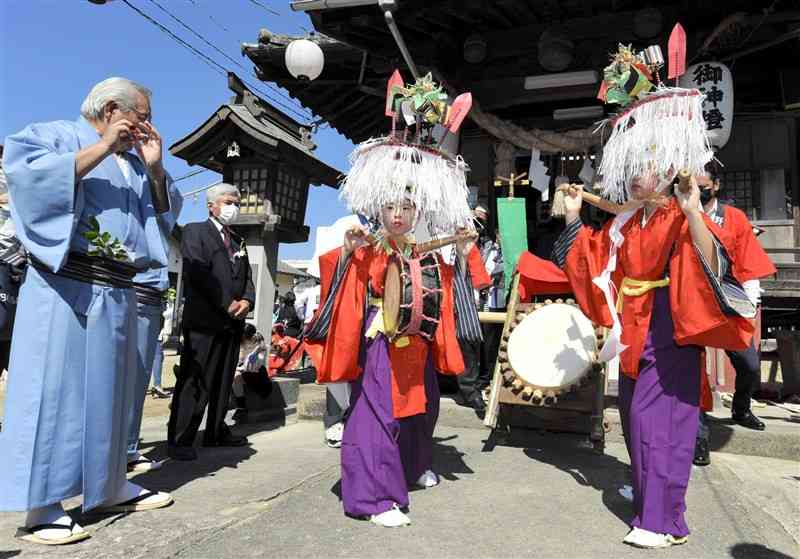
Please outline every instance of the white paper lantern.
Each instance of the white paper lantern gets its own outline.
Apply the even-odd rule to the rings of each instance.
[[[684,75],[679,79],[679,83],[682,87],[699,89],[706,96],[703,106],[703,117],[706,122],[709,140],[715,149],[721,149],[727,142],[731,133],[734,116],[734,85],[731,73],[727,66],[718,62],[703,62],[689,67]]]
[[[285,52],[285,64],[290,74],[294,77],[300,80],[315,80],[321,73],[324,66],[324,54],[320,47],[315,43],[306,39],[301,39],[290,42]]]

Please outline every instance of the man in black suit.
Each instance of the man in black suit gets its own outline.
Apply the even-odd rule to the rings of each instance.
[[[185,298],[182,326],[184,342],[180,363],[180,370],[173,396],[168,428],[169,457],[181,460],[194,460],[197,456],[193,444],[207,404],[208,414],[204,436],[203,446],[242,446],[247,444],[247,438],[233,435],[224,421],[234,373],[237,364],[245,317],[254,304],[255,292],[248,259],[243,240],[229,228],[238,215],[240,196],[237,187],[222,183],[207,191],[209,215],[208,221],[187,224],[183,229],[181,246],[184,266]]]

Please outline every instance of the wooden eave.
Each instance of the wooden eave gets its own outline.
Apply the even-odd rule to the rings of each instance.
[[[267,120],[254,117],[244,105],[223,105],[195,130],[169,147],[170,154],[185,160],[191,165],[198,165],[222,173],[225,162],[216,159],[216,155],[223,150],[234,140],[242,143],[266,159],[275,159],[288,160],[308,173],[311,183],[326,185],[337,189],[341,172],[320,160],[295,137],[282,127]]]
[[[639,0],[575,0],[536,2],[523,0],[399,0],[395,19],[420,71],[437,70],[458,91],[471,91],[483,109],[518,122],[532,118],[552,130],[588,126],[588,121],[556,122],[551,119],[553,109],[596,104],[596,85],[542,90],[524,90],[524,77],[549,73],[538,63],[538,39],[544,31],[560,31],[574,42],[573,62],[565,71],[594,70],[599,72],[618,43],[631,43],[638,49],[658,42],[666,56],[668,36],[674,23],[681,20],[688,31],[690,58],[726,17],[739,12],[744,14],[740,27],[751,45],[766,41],[800,21],[800,13],[786,9],[765,16],[746,0],[731,0],[727,2],[670,0],[656,4],[663,16],[661,33],[645,40],[634,35],[634,21],[639,10],[654,3]],[[314,38],[325,53],[326,65],[319,79],[303,83],[289,75],[284,63],[285,47],[294,37],[266,34],[255,44],[243,44],[242,52],[255,64],[258,77],[283,87],[302,104],[354,142],[387,132],[389,124],[383,113],[385,85],[392,71],[399,67],[408,81],[411,77],[376,5],[307,12],[320,36]],[[787,61],[800,55],[799,40],[737,61],[737,108],[759,103],[778,106],[777,66],[772,60]],[[462,48],[465,39],[471,35],[479,35],[486,44],[487,58],[477,65],[464,62]],[[708,57],[723,57],[741,46],[734,30],[715,39]],[[774,73],[767,88],[763,77],[765,67]],[[760,86],[750,78],[757,76]]]

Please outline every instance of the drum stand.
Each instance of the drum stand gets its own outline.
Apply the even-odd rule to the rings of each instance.
[[[535,390],[515,377],[509,366],[505,352],[511,331],[525,315],[542,306],[542,303],[520,303],[518,293],[519,277],[516,273],[513,279],[506,313],[479,313],[482,321],[504,323],[498,359],[495,366],[484,424],[492,430],[490,446],[513,428],[523,428],[546,431],[575,433],[587,435],[595,451],[599,453],[604,452],[607,423],[604,417],[606,386],[606,368],[598,362],[593,363],[590,370],[577,385],[560,392]],[[603,328],[595,328],[599,345],[604,337]],[[547,299],[546,304],[553,302]]]

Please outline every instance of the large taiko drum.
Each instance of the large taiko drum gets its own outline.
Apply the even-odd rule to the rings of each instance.
[[[510,331],[505,350],[500,357],[506,377],[524,396],[536,403],[554,404],[559,394],[579,388],[590,371],[596,358],[597,348],[597,339],[594,325],[574,304],[550,303],[535,306],[533,311],[523,317]]]
[[[439,321],[441,309],[441,278],[438,260],[434,253],[428,253],[420,257],[403,258],[396,254],[392,255],[389,260],[384,285],[383,309],[384,317],[384,328],[389,339],[411,335],[420,335],[429,340],[433,339]]]

